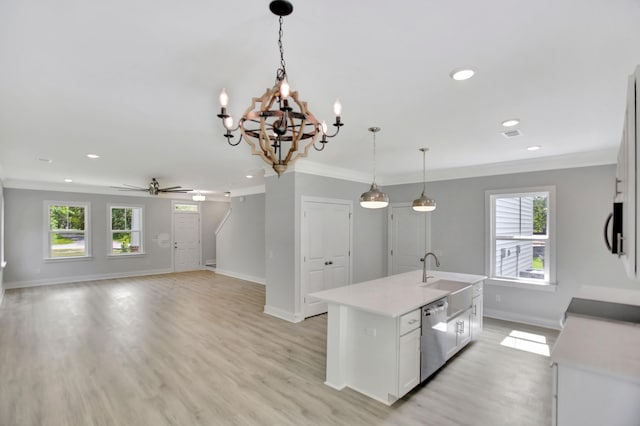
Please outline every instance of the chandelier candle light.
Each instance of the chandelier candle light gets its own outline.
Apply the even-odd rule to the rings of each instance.
[[[421,148],[419,149],[423,154],[423,188],[421,196],[417,199],[413,201],[412,208],[416,211],[423,212],[427,212],[432,211],[436,209],[436,201],[426,196],[426,153],[430,148]]]
[[[360,205],[365,208],[374,209],[387,207],[389,203],[389,199],[387,195],[379,190],[375,181],[376,171],[376,141],[375,134],[381,130],[379,127],[371,127],[368,129],[373,135],[373,181],[370,190],[360,195]]]
[[[272,13],[279,16],[279,36],[278,43],[280,54],[280,67],[277,71],[275,84],[271,89],[267,89],[261,97],[253,98],[251,103],[240,119],[238,126],[234,128],[233,118],[227,113],[229,98],[224,88],[220,95],[221,113],[217,115],[221,119],[226,130],[225,136],[230,145],[236,146],[244,139],[251,147],[251,154],[260,156],[266,163],[270,164],[279,177],[294,161],[301,157],[306,157],[311,146],[318,151],[323,150],[329,138],[336,136],[343,125],[340,118],[342,106],[338,99],[334,105],[335,121],[332,126],[336,127],[335,133],[329,135],[327,125],[324,121],[320,122],[307,108],[307,103],[299,99],[298,92],[292,91],[287,78],[282,40],[282,29],[283,17],[292,13],[293,5],[287,0],[273,0],[269,7]],[[239,129],[241,134],[237,142],[232,142],[233,133]]]

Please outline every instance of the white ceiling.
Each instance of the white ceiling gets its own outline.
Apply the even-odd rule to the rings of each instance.
[[[614,162],[623,122],[627,77],[640,62],[640,2],[636,0],[555,1],[477,0],[442,1],[416,0],[402,2],[326,0],[322,1],[294,1],[294,13],[284,20],[284,44],[289,82],[318,118],[332,122],[332,105],[337,96],[342,100],[344,128],[324,149],[299,162],[301,170],[331,170],[331,174],[370,182],[372,170],[372,140],[367,128],[375,124],[383,129],[378,135],[377,181],[382,184],[421,181],[422,159],[418,147],[430,147],[427,159],[429,179]],[[277,46],[278,19],[268,9],[269,0],[181,0],[42,1],[4,0],[0,4],[0,170],[6,186],[84,188],[129,184],[143,186],[154,176],[165,186],[176,185],[219,193],[262,185],[262,178],[245,179],[246,172],[262,170],[264,163],[244,144],[231,148],[222,135],[217,95],[224,86],[230,95],[230,112],[238,119],[251,100],[273,84],[279,61]],[[503,119],[518,117],[523,135],[509,140],[501,135]],[[478,72],[471,80],[456,83],[448,75],[454,68],[471,66]],[[87,160],[86,153],[100,154],[101,159]],[[539,152],[526,151],[529,145],[541,145]],[[37,158],[52,159],[51,165]]]

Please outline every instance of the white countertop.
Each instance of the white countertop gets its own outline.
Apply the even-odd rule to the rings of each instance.
[[[561,364],[567,364],[599,373],[611,375],[636,382],[640,382],[640,326],[635,324],[609,321],[600,319],[570,316],[558,338],[551,354],[551,361]]]
[[[449,292],[444,290],[434,289],[422,286],[422,269],[387,277],[310,294],[310,296],[328,302],[348,306],[384,316],[397,317],[414,310],[434,301],[447,296]],[[427,274],[434,277],[428,279],[429,283],[435,282],[440,279],[463,282],[473,284],[486,279],[485,276],[429,270]]]

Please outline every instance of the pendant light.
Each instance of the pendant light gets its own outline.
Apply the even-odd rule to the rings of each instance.
[[[375,181],[376,171],[376,141],[375,134],[381,130],[379,127],[371,127],[368,129],[373,135],[373,181],[369,190],[360,196],[360,205],[364,208],[374,209],[387,207],[389,203],[389,199],[387,195],[379,190]]]
[[[415,211],[422,212],[427,212],[432,211],[436,209],[436,201],[426,196],[426,153],[430,148],[421,148],[419,149],[423,154],[423,188],[421,196],[417,199],[413,201],[412,207]]]

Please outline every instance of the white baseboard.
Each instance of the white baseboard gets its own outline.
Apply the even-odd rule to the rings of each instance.
[[[214,264],[216,264],[216,259],[209,259],[205,261],[205,265]]]
[[[277,308],[271,306],[265,305],[264,308],[264,313],[289,322],[296,323],[302,322],[305,319],[302,315],[294,313]]]
[[[244,274],[222,269],[216,268],[215,272],[219,274],[252,282],[259,284],[265,285],[266,281],[264,277],[258,277]]]
[[[115,273],[77,276],[60,277],[37,280],[10,282],[5,282],[3,286],[7,289],[33,287],[81,282],[93,281],[107,279],[132,277],[162,274],[172,273],[173,269],[160,269],[156,270],[135,271]]]
[[[554,321],[546,318],[538,317],[511,312],[490,309],[484,308],[483,314],[487,317],[508,321],[516,322],[536,326],[559,330],[562,328],[559,320]]]

